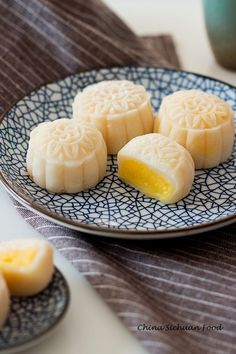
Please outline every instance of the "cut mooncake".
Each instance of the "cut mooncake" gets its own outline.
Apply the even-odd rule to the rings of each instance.
[[[0,242],[0,271],[3,275],[5,279],[11,295],[20,296],[27,296],[37,294],[47,286],[51,280],[54,272],[53,257],[53,250],[51,245],[46,241],[35,239],[21,239],[17,240],[4,241]]]
[[[1,273],[0,274],[0,331],[3,326],[4,325],[8,315],[10,307],[10,297],[6,282]]]
[[[108,154],[116,154],[128,141],[137,136],[152,132],[153,129],[154,117],[150,101],[150,95],[143,86],[134,84],[133,82],[125,80],[115,80],[113,81],[104,81],[87,87],[75,97],[73,105],[73,118],[88,123],[95,125],[102,133],[108,148]]]
[[[154,132],[158,132],[171,138],[186,148],[192,156],[197,169],[204,168],[211,168],[227,160],[231,156],[233,145],[235,132],[234,123],[234,114],[230,105],[215,95],[197,90],[187,90],[176,92],[164,98],[160,107],[159,112],[154,124]]]
[[[145,194],[162,202],[167,204],[174,203],[185,197],[190,192],[194,177],[194,164],[191,156],[187,150],[169,138],[159,134],[153,133],[134,138],[121,149],[118,154],[118,174],[119,178]]]
[[[60,193],[64,192],[69,193],[75,193],[95,186],[104,176],[106,172],[107,152],[106,145],[101,133],[93,126],[83,124],[79,121],[71,119],[62,119],[54,121],[42,123],[31,132],[27,156],[27,169],[30,176],[37,185],[51,192]]]

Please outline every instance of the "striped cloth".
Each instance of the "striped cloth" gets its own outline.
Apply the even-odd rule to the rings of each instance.
[[[236,343],[236,256],[235,245],[236,225],[217,231],[193,237],[179,238],[171,240],[147,241],[121,241],[85,235],[54,224],[28,210],[15,201],[15,205],[23,217],[37,230],[53,243],[56,247],[89,281],[133,333],[152,354],[218,354],[235,353]]]
[[[236,286],[235,237],[236,225],[208,234],[180,239],[142,242],[121,241],[83,235],[71,230],[56,225],[33,213],[14,201],[16,207],[24,218],[37,230],[53,243],[90,282],[145,347],[153,354],[165,354],[236,353],[236,297],[235,292]],[[100,67],[131,64],[138,65],[179,66],[170,37],[139,38],[101,2],[94,0],[0,0],[0,111],[4,112],[11,104],[40,84],[62,77],[73,72]]]
[[[138,37],[114,14],[102,3],[96,0],[69,0],[65,1],[55,0],[0,0],[0,93],[1,97],[0,108],[0,114],[17,100],[36,87],[43,83],[64,77],[69,74],[96,68],[113,66],[132,65],[177,66],[178,60],[172,45],[168,37],[160,36],[159,41],[148,38],[148,45],[145,44],[143,39]],[[154,45],[163,52],[160,53],[150,50]],[[172,58],[171,63],[167,61]]]

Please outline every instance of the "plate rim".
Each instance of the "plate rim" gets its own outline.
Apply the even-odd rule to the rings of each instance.
[[[54,273],[56,272],[60,274],[60,275],[63,279],[65,287],[66,295],[66,300],[65,305],[61,314],[57,317],[55,322],[49,327],[39,334],[35,336],[30,339],[18,344],[11,345],[6,348],[2,349],[0,347],[0,353],[6,354],[12,352],[18,352],[24,349],[28,349],[39,343],[50,336],[56,329],[61,323],[64,318],[68,312],[69,307],[71,302],[71,297],[70,288],[68,282],[66,278],[60,269],[55,265],[54,264],[55,271],[54,269]],[[45,289],[43,291],[47,289],[45,287]],[[37,296],[38,294],[34,295]]]
[[[233,223],[236,219],[236,212],[230,215],[221,217],[217,220],[209,221],[198,225],[194,225],[187,227],[182,227],[178,229],[150,230],[135,230],[121,229],[91,225],[65,218],[38,205],[28,199],[27,196],[22,193],[13,186],[8,181],[4,176],[0,164],[0,182],[9,193],[22,204],[27,208],[33,211],[51,221],[57,224],[65,226],[78,231],[95,235],[118,238],[139,239],[145,237],[145,239],[159,239],[184,236],[196,234],[216,229]],[[234,90],[236,90],[236,86],[209,76],[185,70],[165,67],[143,66],[127,65],[129,66],[119,66],[99,68],[77,72],[58,79],[41,84],[29,92],[25,94],[2,113],[0,117],[0,125],[1,125],[5,117],[14,106],[33,92],[40,90],[42,87],[65,80],[76,75],[84,74],[94,72],[98,72],[103,70],[130,69],[134,68],[147,69],[159,69],[164,71],[181,72],[194,75],[205,79],[209,79],[215,82],[224,84]]]

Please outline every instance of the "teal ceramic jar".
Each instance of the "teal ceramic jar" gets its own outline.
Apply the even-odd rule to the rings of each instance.
[[[203,7],[204,9],[206,26],[212,49],[219,64],[229,69],[236,70],[236,0],[203,0]]]

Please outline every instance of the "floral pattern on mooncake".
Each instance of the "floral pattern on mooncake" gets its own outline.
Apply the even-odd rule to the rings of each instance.
[[[186,148],[190,153],[194,161],[196,169],[207,168],[211,168],[217,166],[228,159],[232,153],[234,138],[234,114],[230,104],[224,101],[217,96],[203,91],[192,89],[194,90],[181,90],[165,97],[160,106],[159,112],[154,124],[154,131],[169,137]]]
[[[26,163],[28,172],[33,181],[39,186],[51,192],[58,193],[76,193],[95,186],[105,176],[107,159],[107,149],[103,138],[100,132],[93,126],[84,125],[77,121],[69,119],[61,119],[50,122],[45,122],[40,124],[31,132],[27,155]]]
[[[138,85],[128,80],[110,80],[97,83],[89,86],[77,94],[74,100],[73,107],[73,118],[83,122],[93,124],[102,133],[108,149],[108,154],[117,154],[120,149],[129,141],[133,138],[137,136],[153,132],[154,116],[150,101],[150,95],[142,85]]]
[[[212,94],[206,93],[199,90],[182,90],[184,91],[179,91],[165,98],[162,105],[160,110],[160,114],[167,114],[172,121],[176,124],[182,126],[180,127],[195,129],[206,129],[215,127],[222,124],[233,117],[233,112],[231,106],[226,102],[222,100],[218,97]]]
[[[42,123],[31,132],[30,137],[35,145],[37,145],[38,152],[50,158],[62,161],[81,159],[88,155],[95,149],[98,142],[98,133],[93,127],[86,125],[81,125],[78,121],[66,119],[61,119],[51,122],[46,122]]]

